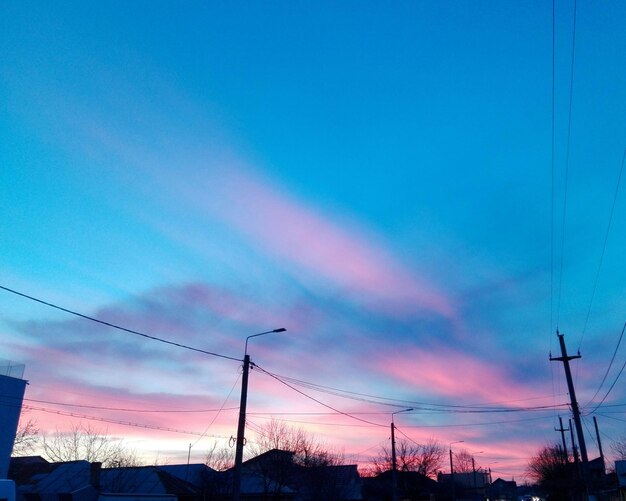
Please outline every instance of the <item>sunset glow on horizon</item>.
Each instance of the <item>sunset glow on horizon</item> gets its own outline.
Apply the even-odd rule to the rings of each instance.
[[[616,1],[578,6],[575,63],[571,58],[573,4],[557,1],[553,117],[552,12],[548,4],[482,1],[475,3],[425,1],[383,5],[348,2],[296,3],[130,2],[82,3],[6,2],[0,8],[2,15],[0,189],[2,266],[0,276],[0,358],[25,363],[27,387],[22,420],[33,419],[43,435],[87,425],[122,441],[148,463],[201,462],[214,443],[229,448],[237,428],[244,345],[248,336],[280,327],[287,331],[248,339],[251,361],[246,435],[251,444],[272,419],[302,429],[365,470],[388,442],[392,412],[414,408],[394,416],[400,438],[419,443],[431,440],[476,454],[477,467],[491,469],[495,478],[525,480],[527,462],[543,445],[559,441],[558,420],[572,417],[562,364],[548,359],[560,355],[556,329],[565,335],[569,351],[583,356],[572,362],[591,458],[600,454],[592,422],[596,416],[607,456],[614,440],[625,437],[626,386],[620,372],[626,353],[618,343],[626,318],[626,196],[623,173],[626,138],[626,4]],[[116,329],[85,316],[136,332]]]

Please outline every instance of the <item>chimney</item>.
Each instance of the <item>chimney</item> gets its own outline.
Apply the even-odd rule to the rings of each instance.
[[[90,465],[90,483],[98,492],[100,489],[100,477],[102,462],[91,462]]]

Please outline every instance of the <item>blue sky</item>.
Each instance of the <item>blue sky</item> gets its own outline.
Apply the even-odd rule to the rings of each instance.
[[[463,439],[470,451],[484,450],[482,464],[500,463],[502,477],[520,475],[529,456],[544,443],[560,439],[553,430],[567,398],[561,367],[547,359],[558,350],[556,327],[565,333],[570,351],[581,350],[582,360],[575,363],[579,400],[586,405],[599,387],[624,325],[626,216],[623,181],[618,184],[626,140],[626,7],[620,2],[578,3],[572,80],[573,2],[555,2],[554,116],[552,96],[552,6],[542,2],[417,2],[316,2],[110,2],[94,5],[79,3],[9,2],[1,5],[0,117],[1,285],[150,335],[239,358],[247,335],[281,326],[289,332],[250,341],[253,360],[270,372],[329,387],[381,397],[379,405],[312,390],[306,392],[345,413],[362,414],[376,426],[341,415],[318,417],[326,408],[261,373],[253,373],[249,410],[259,414],[249,422],[253,430],[272,416],[306,428],[362,463],[387,440],[389,413],[408,404],[418,410],[402,416],[405,433],[418,442],[432,436],[445,443]],[[54,409],[119,421],[119,412],[68,406],[72,404],[115,408],[204,409],[237,406],[239,363],[175,349],[89,323],[4,291],[0,297],[3,357],[27,363],[28,399],[54,402],[29,411],[45,432],[82,419],[59,419],[48,411]],[[122,420],[230,437],[235,430],[236,412],[131,414]],[[189,436],[107,423],[110,433],[127,438],[149,457],[186,458]],[[607,443],[622,436],[626,392],[620,378],[597,413]],[[452,407],[497,404],[499,413],[452,413]],[[625,359],[621,349],[595,402],[603,397]],[[518,410],[547,404],[561,410]],[[199,457],[210,439],[194,445]],[[441,404],[442,413],[424,410]]]

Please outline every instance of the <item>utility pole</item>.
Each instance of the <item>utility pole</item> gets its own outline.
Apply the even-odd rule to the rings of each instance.
[[[596,417],[594,415],[593,419],[597,438],[598,445],[600,456],[602,463],[603,473],[605,473],[605,461],[602,446],[598,425]]]
[[[561,357],[550,357],[550,361],[559,361],[563,362],[568,389],[570,397],[572,411],[582,462],[582,478],[588,495],[589,492],[589,485],[588,458],[583,431],[578,403],[576,397],[573,381],[570,368],[569,361],[573,359],[581,358],[580,354],[573,356],[568,356],[564,339],[564,335],[560,334],[557,329],[557,338],[558,336],[561,352]]]
[[[452,501],[456,501],[456,497],[455,486],[454,477],[453,458],[453,454],[452,450],[451,445],[464,442],[462,439],[461,441],[457,441],[449,443],[449,457],[450,461],[451,479],[451,485]]]
[[[578,469],[580,460],[579,455],[579,450],[576,441],[573,428],[572,427],[572,423],[570,418],[569,423],[572,446],[574,461],[576,464]]]
[[[564,429],[563,426],[562,418],[560,415],[559,418],[560,428],[556,429],[555,427],[555,431],[559,431],[561,433],[563,449],[564,458],[564,462],[567,463],[568,461],[568,455],[566,441],[565,435],[564,431],[569,431],[569,427],[568,429]]]
[[[243,459],[243,449],[245,442],[244,434],[245,434],[246,409],[247,401],[248,379],[250,364],[250,358],[247,352],[248,339],[273,333],[285,332],[286,328],[279,328],[251,335],[246,338],[244,352],[242,382],[241,395],[237,430],[236,445],[235,462],[233,474],[233,501],[240,501],[241,475]]]
[[[393,417],[392,415],[391,430],[391,437],[392,459],[392,501],[397,501],[397,464],[395,442],[395,426],[393,421]]]
[[[473,455],[472,457],[472,462],[473,480],[473,486],[475,490],[477,488],[476,475],[475,461]]]
[[[392,501],[397,501],[397,459],[396,455],[395,432],[394,415],[400,413],[405,412],[409,412],[413,410],[413,408],[409,408],[391,413],[391,438],[392,460],[392,479]]]
[[[247,402],[248,378],[250,362],[250,356],[246,353],[244,357],[243,365],[242,384],[240,406],[236,442],[235,465],[233,476],[233,501],[240,501],[241,472],[241,468],[243,456],[245,425],[246,408]]]

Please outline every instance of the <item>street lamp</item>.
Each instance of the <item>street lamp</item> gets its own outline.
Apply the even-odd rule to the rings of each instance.
[[[397,463],[396,459],[395,438],[395,434],[394,415],[399,413],[412,411],[414,408],[408,408],[391,413],[391,435],[392,457],[392,501],[397,501]]]
[[[246,338],[244,352],[241,395],[238,425],[236,443],[235,463],[233,477],[233,501],[240,501],[241,474],[243,453],[245,427],[245,423],[247,396],[248,377],[250,362],[250,358],[247,352],[248,339],[272,333],[286,332],[286,328],[280,328],[251,335]]]
[[[452,501],[456,501],[455,488],[454,479],[453,458],[452,450],[451,445],[465,442],[462,440],[458,441],[450,442],[449,447],[449,452],[450,464],[451,474],[452,496]]]

